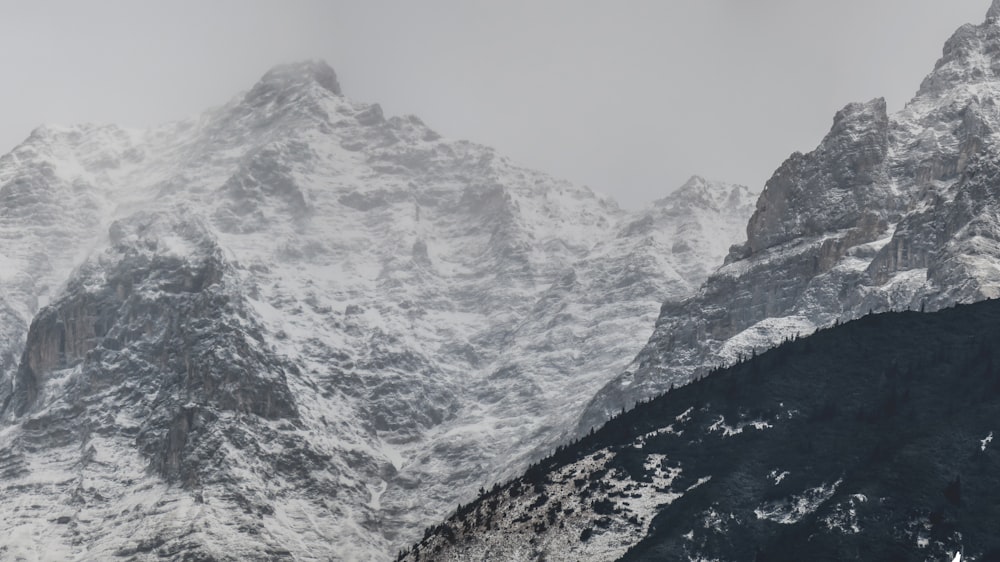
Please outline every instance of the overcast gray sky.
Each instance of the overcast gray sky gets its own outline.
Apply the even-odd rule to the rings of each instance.
[[[41,123],[112,122],[128,126],[145,126],[197,114],[250,87],[272,64],[319,57],[333,65],[348,98],[381,103],[388,114],[413,113],[447,137],[466,138],[495,147],[518,162],[595,188],[633,208],[664,195],[694,174],[748,184],[757,190],[790,152],[811,150],[829,128],[834,112],[848,102],[886,96],[891,111],[904,105],[939,56],[943,43],[962,22],[982,22],[990,0],[604,0],[395,0],[297,0],[45,1],[19,2],[0,0],[0,152],[9,150]]]

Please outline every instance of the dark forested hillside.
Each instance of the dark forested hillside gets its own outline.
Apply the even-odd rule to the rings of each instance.
[[[991,443],[1000,426],[1000,302],[988,301],[932,313],[902,312],[871,315],[791,342],[670,392],[613,419],[601,429],[532,467],[522,478],[488,492],[434,529],[405,555],[410,560],[576,559],[801,561],[808,560],[950,560],[960,549],[967,560],[1000,560],[1000,443]]]

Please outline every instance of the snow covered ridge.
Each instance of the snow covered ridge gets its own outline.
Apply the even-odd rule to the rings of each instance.
[[[692,300],[667,304],[658,318],[654,335],[632,364],[593,399],[578,424],[581,433],[607,419],[610,414],[752,353],[761,351],[787,339],[876,311],[901,310],[936,310],[946,306],[1000,296],[1000,202],[995,195],[1000,179],[1000,28],[996,23],[997,5],[992,4],[986,23],[962,26],[944,46],[942,57],[921,85],[917,95],[901,110],[890,116],[882,99],[850,104],[836,114],[831,130],[813,152],[789,156],[767,183],[747,228],[747,241],[731,250],[723,267],[709,277]]]
[[[347,99],[332,69],[319,61],[276,67],[245,93],[195,119],[140,131],[94,125],[39,128],[0,163],[0,496],[0,558],[176,557],[380,560],[417,538],[419,530],[493,482],[510,477],[565,439],[590,396],[627,365],[647,340],[662,302],[689,297],[741,236],[756,196],[747,189],[697,178],[640,212],[627,212],[588,190],[515,165],[485,146],[442,138],[415,117],[386,117],[378,106]]]

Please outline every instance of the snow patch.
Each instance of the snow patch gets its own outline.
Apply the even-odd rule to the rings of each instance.
[[[752,427],[757,430],[761,430],[773,428],[773,425],[764,420],[742,421],[733,426],[726,424],[724,416],[720,415],[719,419],[706,429],[710,432],[721,432],[723,437],[729,437],[741,434],[747,427]]]
[[[768,478],[773,480],[774,485],[777,485],[791,473],[788,471],[783,471],[779,473],[777,469],[770,471]]]
[[[759,322],[728,339],[721,347],[718,354],[725,364],[734,364],[742,360],[748,359],[754,351],[760,352],[769,349],[786,340],[810,335],[819,327],[816,323],[805,316],[797,315],[784,317],[768,318]]]
[[[757,518],[771,521],[781,524],[794,524],[807,515],[813,512],[821,505],[831,498],[843,480],[839,480],[831,484],[825,484],[815,488],[807,489],[802,493],[784,500],[767,503],[757,508],[754,512]]]
[[[847,534],[857,534],[862,531],[857,516],[857,506],[868,501],[867,497],[862,494],[854,494],[845,501],[835,506],[832,514],[823,518],[823,522],[828,529],[837,531]]]

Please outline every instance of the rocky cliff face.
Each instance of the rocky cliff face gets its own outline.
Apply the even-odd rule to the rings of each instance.
[[[639,212],[629,212],[583,188],[516,166],[486,147],[442,138],[415,117],[386,117],[378,106],[348,100],[329,66],[315,62],[277,67],[246,93],[192,121],[136,132],[111,126],[43,127],[0,161],[0,490],[0,551],[3,557],[250,559],[256,558],[383,559],[479,488],[516,471],[570,434],[585,403],[636,354],[648,338],[661,301],[691,294],[723,257],[752,211],[754,196],[745,188],[694,179],[677,192]]]
[[[746,230],[747,243],[742,250],[751,254],[805,237],[814,237],[832,231],[854,228],[871,212],[888,214],[899,211],[900,203],[887,186],[886,156],[889,150],[889,121],[884,100],[878,99],[862,104],[851,104],[836,114],[831,130],[816,150],[807,155],[796,153],[786,160],[767,183]]]
[[[968,302],[1000,296],[1000,277],[994,264],[1000,263],[1000,209],[997,205],[1000,115],[1000,26],[995,2],[984,24],[962,26],[946,44],[943,55],[906,108],[888,117],[882,99],[848,106],[837,114],[830,132],[812,153],[792,155],[767,183],[747,228],[747,242],[732,249],[724,267],[713,273],[694,298],[664,304],[651,340],[629,368],[595,397],[580,422],[582,432],[622,408],[695,378],[712,368],[769,347],[789,337],[874,311],[911,308],[933,310],[958,302]]]

